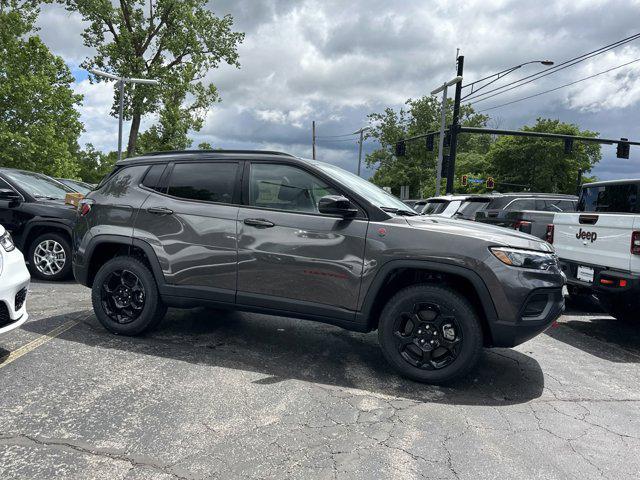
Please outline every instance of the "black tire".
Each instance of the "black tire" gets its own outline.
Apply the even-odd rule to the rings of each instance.
[[[430,285],[418,285],[403,289],[394,295],[385,306],[381,314],[378,327],[379,342],[386,360],[402,375],[416,381],[435,384],[445,383],[468,374],[478,362],[483,346],[483,338],[480,319],[468,301],[458,293],[448,288]],[[425,339],[430,340],[433,333],[434,348],[425,344]],[[448,337],[454,336],[453,341],[447,340],[443,332],[446,327]],[[422,352],[426,348],[431,348],[431,352]],[[407,334],[407,328],[413,333]],[[453,332],[448,327],[454,326]],[[422,355],[427,355],[427,361]]]
[[[153,273],[140,261],[130,256],[119,256],[108,261],[98,271],[94,279],[92,287],[92,302],[95,314],[102,325],[112,333],[131,336],[150,331],[157,327],[167,311],[167,307],[161,300]],[[136,309],[132,307],[119,310],[112,306],[116,303],[113,297],[119,292],[115,292],[123,282],[131,285],[133,277],[137,278],[135,284],[130,290],[130,295],[142,294],[142,300],[135,304]],[[131,316],[122,312],[133,311]],[[129,304],[134,306],[134,301],[130,300]],[[127,317],[126,321],[122,320]]]
[[[71,257],[72,253],[70,243],[67,237],[62,234],[52,232],[42,234],[30,242],[27,251],[28,267],[32,276],[38,279],[50,281],[57,281],[66,279],[71,277],[72,263]],[[43,261],[43,248],[48,248],[48,246],[52,247],[50,254],[50,262]],[[64,256],[63,265],[59,263]]]

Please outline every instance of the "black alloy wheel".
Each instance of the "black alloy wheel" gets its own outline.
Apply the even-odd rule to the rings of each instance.
[[[451,309],[432,303],[416,303],[410,311],[401,312],[394,324],[393,333],[398,350],[403,359],[411,365],[418,368],[429,370],[441,369],[451,364],[457,358],[462,346],[462,332],[457,322],[455,314]]]
[[[111,320],[119,324],[127,324],[136,320],[140,315],[144,308],[146,298],[144,286],[136,274],[129,270],[123,269],[118,269],[109,273],[101,285],[101,301],[104,311]]]

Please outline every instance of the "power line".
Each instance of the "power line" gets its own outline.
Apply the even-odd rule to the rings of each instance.
[[[518,99],[495,106],[481,110],[478,113],[484,112],[506,106],[515,103],[529,99],[564,88],[598,76],[608,73],[612,71],[632,64],[640,61],[640,58],[628,62],[595,74],[588,76],[566,84],[541,92]]]
[[[625,44],[640,38],[640,32],[613,43],[565,61],[557,65],[514,81],[505,85],[492,89],[469,98],[471,104],[475,104],[527,84],[575,65],[601,54]]]

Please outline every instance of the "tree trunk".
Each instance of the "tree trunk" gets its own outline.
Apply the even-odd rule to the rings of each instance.
[[[141,120],[141,115],[138,113],[134,113],[131,124],[126,155],[128,158],[134,154]]]

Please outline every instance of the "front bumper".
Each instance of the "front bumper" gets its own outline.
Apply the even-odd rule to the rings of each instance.
[[[17,248],[10,252],[2,252],[3,258],[3,266],[0,275],[0,334],[4,333],[13,329],[17,328],[26,321],[28,317],[26,305],[26,300],[30,279],[30,275],[26,267],[22,253]]]

